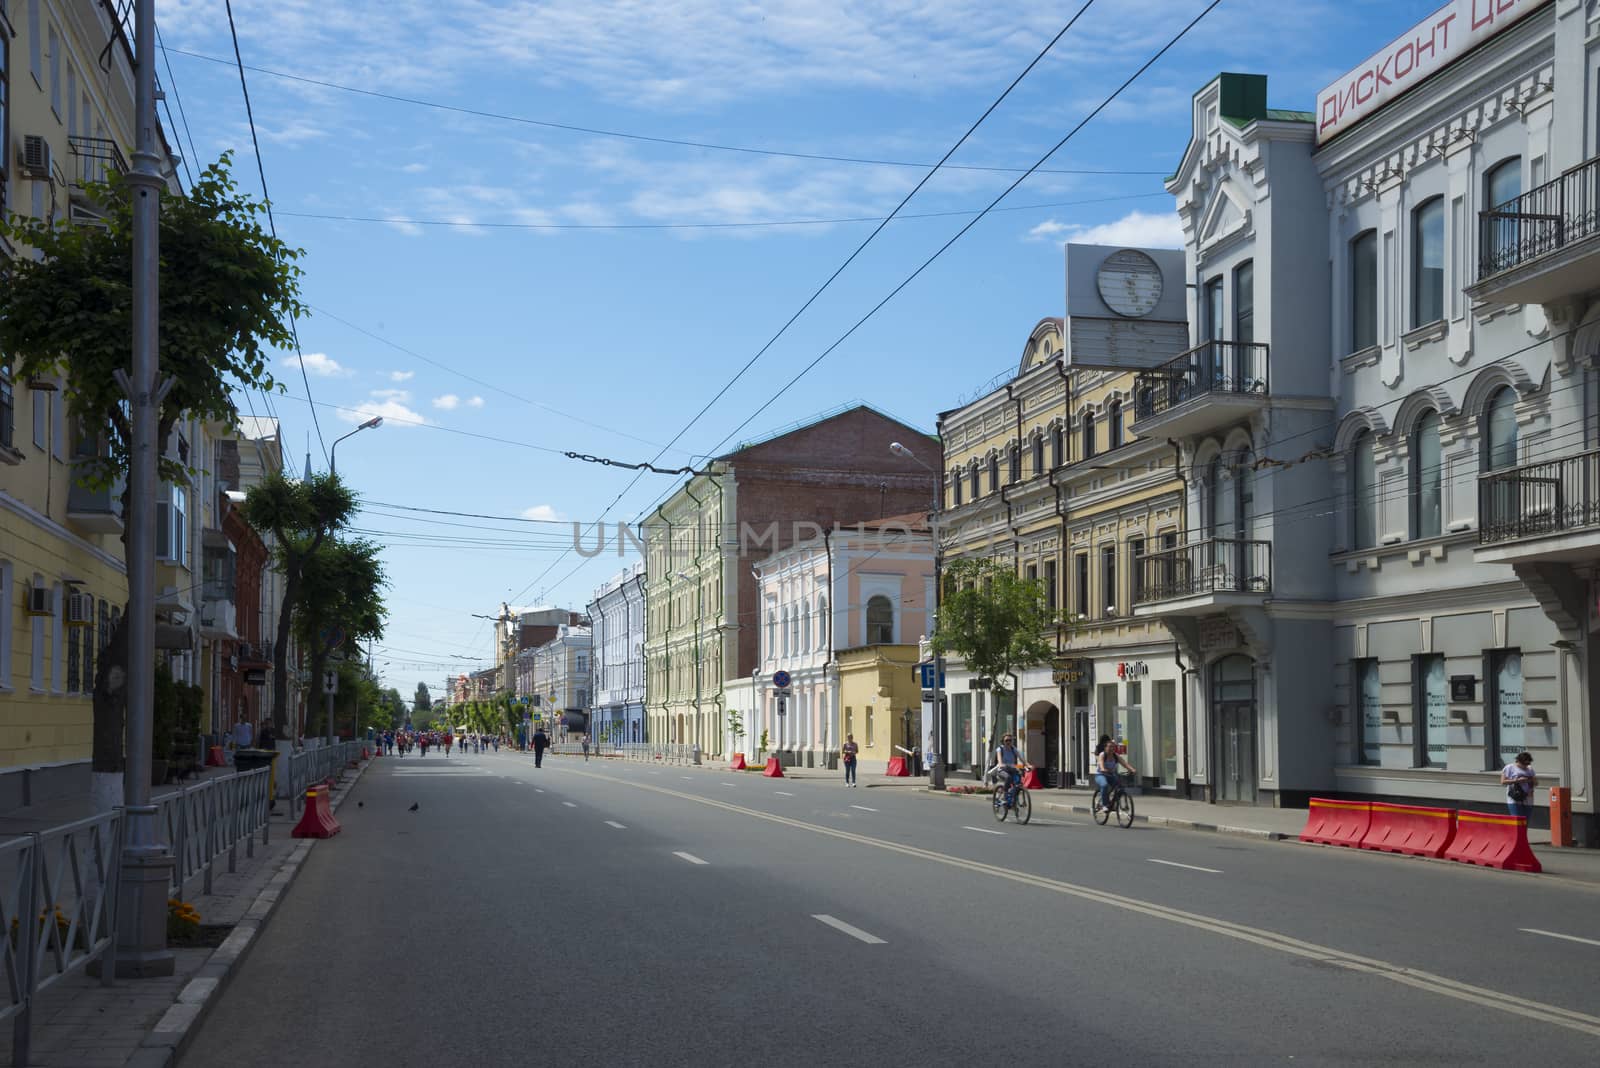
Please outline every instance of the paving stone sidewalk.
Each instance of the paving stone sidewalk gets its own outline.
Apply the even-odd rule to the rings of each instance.
[[[35,999],[30,1065],[40,1068],[166,1068],[176,1063],[181,1050],[268,919],[316,840],[291,838],[290,804],[280,799],[269,824],[269,842],[263,845],[256,834],[253,857],[247,857],[244,843],[239,843],[234,873],[228,872],[226,853],[213,862],[212,893],[202,894],[204,872],[197,872],[185,886],[183,899],[195,905],[204,926],[219,925],[234,928],[218,948],[175,948],[173,976],[140,980],[121,979],[108,986],[82,969],[58,981]],[[369,765],[364,764],[360,770],[343,774],[331,801],[337,810]],[[0,1063],[11,1063],[12,1029],[0,1027]]]

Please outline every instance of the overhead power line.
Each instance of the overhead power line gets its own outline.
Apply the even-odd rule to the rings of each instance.
[[[257,66],[250,66],[245,69],[280,79],[403,104],[501,121],[588,135],[670,146],[771,157],[799,159],[810,161],[923,169],[933,166],[929,163],[735,145],[606,129],[489,111],[359,87]],[[1070,175],[1142,175],[1164,177],[1166,171],[1081,168],[1059,168],[1035,172]],[[952,163],[943,169],[999,173],[1017,173],[1023,168]],[[227,59],[172,47],[171,52],[202,61],[232,65]]]

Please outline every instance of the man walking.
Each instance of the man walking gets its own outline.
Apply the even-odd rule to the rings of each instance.
[[[845,773],[845,784],[850,787],[856,787],[857,763],[859,748],[852,735],[847,735],[847,742],[843,745],[841,754]]]
[[[533,736],[533,745],[535,756],[536,767],[542,767],[542,760],[545,750],[549,744],[549,740],[541,727],[536,730]]]
[[[582,752],[585,762],[589,762],[590,742],[589,736],[585,734],[582,740]]]
[[[249,722],[240,715],[233,732],[236,748],[247,749],[251,747],[253,740],[253,728]]]

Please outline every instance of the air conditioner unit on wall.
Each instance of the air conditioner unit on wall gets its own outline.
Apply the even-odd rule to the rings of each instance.
[[[28,587],[27,614],[31,616],[49,616],[53,614],[51,591],[43,586],[35,585]]]
[[[86,593],[71,593],[67,600],[67,625],[72,626],[86,627],[94,625],[95,603],[93,596]]]
[[[42,135],[26,135],[23,139],[21,170],[25,177],[40,179],[50,179],[52,170],[50,144]]]

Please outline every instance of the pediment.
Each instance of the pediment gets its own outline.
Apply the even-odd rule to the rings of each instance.
[[[1199,230],[1199,245],[1203,249],[1248,231],[1251,224],[1251,213],[1247,202],[1233,187],[1231,182],[1224,181],[1217,188],[1203,216]]]

